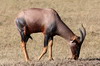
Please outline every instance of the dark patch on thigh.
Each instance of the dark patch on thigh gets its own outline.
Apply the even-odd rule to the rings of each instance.
[[[24,32],[20,32],[21,37],[21,41],[27,42],[30,37],[32,40],[32,36],[31,38],[30,33],[29,35],[25,35]]]
[[[18,18],[16,19],[16,23],[19,33],[20,31],[21,39],[22,41],[27,42],[30,37],[32,40],[32,38],[28,32],[28,29],[25,21],[24,18]]]
[[[26,26],[26,22],[25,22],[24,18],[17,18],[16,20],[16,24],[19,31],[24,31],[24,27]]]

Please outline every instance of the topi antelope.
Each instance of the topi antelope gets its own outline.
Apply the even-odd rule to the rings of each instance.
[[[29,35],[33,33],[42,32],[44,35],[44,47],[42,52],[38,59],[39,60],[41,59],[43,55],[47,52],[47,48],[49,47],[49,60],[53,60],[52,55],[53,38],[56,35],[60,36],[67,40],[68,41],[69,41],[72,54],[72,59],[73,59],[77,60],[80,54],[80,52],[81,46],[84,40],[86,35],[86,31],[84,27],[82,25],[82,29],[80,29],[80,37],[74,34],[67,25],[63,22],[58,14],[55,10],[51,9],[34,8],[33,8],[30,8],[30,9],[22,11],[23,12],[19,13],[18,17],[16,19],[16,24],[19,32],[21,36],[21,40],[22,44],[21,42],[22,47],[25,57],[26,61],[30,60],[29,59],[29,56],[28,56],[26,48],[26,44],[29,38],[31,39],[33,38]]]

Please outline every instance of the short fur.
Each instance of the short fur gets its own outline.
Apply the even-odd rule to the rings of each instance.
[[[45,53],[47,48],[46,48],[45,47],[49,46],[48,45],[48,42],[51,40],[53,40],[53,37],[56,35],[60,36],[64,38],[70,42],[71,40],[71,45],[70,43],[72,54],[72,58],[77,59],[78,59],[80,52],[81,46],[83,42],[86,35],[86,31],[84,27],[82,32],[82,30],[80,30],[81,36],[81,37],[76,36],[70,29],[61,19],[57,12],[53,9],[49,9],[45,8],[47,9],[37,8],[29,8],[31,9],[23,10],[23,11],[19,13],[18,17],[16,19],[16,23],[22,39],[22,43],[23,41],[26,42],[27,42],[30,37],[31,39],[33,38],[29,35],[33,33],[41,32],[43,33],[45,37],[44,36],[44,48],[45,48],[44,50],[45,50],[42,54],[40,58],[41,58],[44,53]],[[80,40],[81,38],[81,42]]]

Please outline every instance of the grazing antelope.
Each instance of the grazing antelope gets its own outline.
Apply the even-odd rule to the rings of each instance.
[[[42,32],[44,35],[44,46],[43,51],[39,57],[38,59],[39,61],[46,52],[47,52],[47,48],[49,47],[49,60],[53,60],[52,55],[53,38],[56,35],[60,36],[64,38],[69,41],[72,54],[72,58],[76,60],[78,59],[80,52],[81,46],[84,40],[86,35],[86,31],[84,27],[82,25],[82,29],[80,29],[80,33],[81,35],[80,37],[74,34],[67,25],[63,22],[58,14],[55,10],[51,9],[34,8],[33,8],[30,8],[30,9],[22,11],[23,12],[19,13],[18,17],[16,19],[16,23],[18,30],[20,33],[21,37],[22,47],[25,57],[26,61],[30,60],[29,59],[29,56],[28,56],[26,48],[26,44],[29,38],[31,39],[33,38],[29,35],[33,33]]]

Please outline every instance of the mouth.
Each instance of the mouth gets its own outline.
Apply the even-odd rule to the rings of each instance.
[[[74,54],[72,58],[75,60],[78,60],[79,56],[75,55]]]

